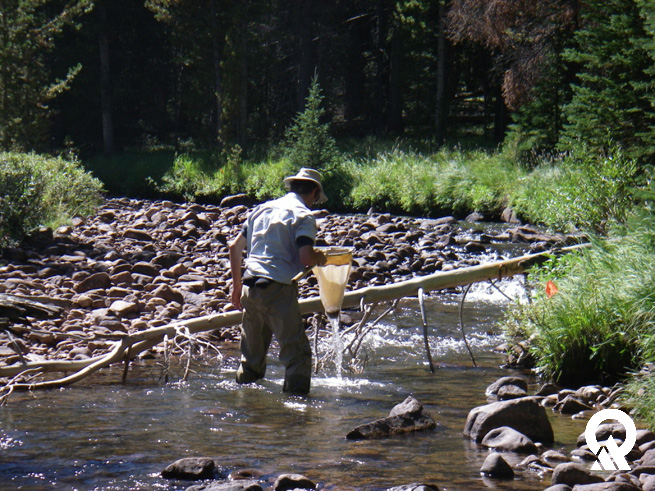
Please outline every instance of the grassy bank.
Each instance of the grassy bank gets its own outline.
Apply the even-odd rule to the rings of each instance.
[[[482,213],[487,219],[497,220],[507,206],[511,206],[524,221],[562,230],[577,228],[603,231],[606,223],[616,218],[623,220],[633,201],[633,191],[638,178],[637,166],[618,149],[607,155],[594,155],[583,150],[542,160],[540,165],[529,168],[518,162],[511,153],[500,151],[445,149],[418,152],[410,142],[397,142],[393,147],[371,152],[372,145],[364,143],[358,148],[350,143],[347,152],[342,152],[322,169],[326,179],[326,190],[330,199],[326,206],[334,212],[364,212],[372,207],[379,211],[428,216],[453,214],[461,218],[472,212]],[[283,191],[281,184],[283,177],[294,173],[300,165],[292,163],[282,152],[271,151],[254,158],[246,158],[237,147],[221,155],[187,154],[178,156],[169,170],[154,185],[161,193],[187,200],[218,201],[225,195],[243,193],[260,200],[280,195]]]
[[[49,226],[53,228],[68,222],[75,216],[83,216],[92,212],[102,199],[102,183],[84,170],[79,162],[58,157],[50,157],[32,154],[0,152],[0,246],[19,240],[34,227],[41,226]]]
[[[504,322],[507,335],[513,339],[531,339],[531,348],[536,360],[538,371],[546,378],[571,386],[589,383],[613,384],[618,381],[627,381],[632,396],[629,402],[651,425],[655,425],[655,396],[644,397],[655,385],[655,375],[633,376],[644,366],[655,361],[655,219],[652,214],[641,213],[639,217],[631,217],[626,226],[613,228],[607,239],[595,239],[589,249],[553,260],[546,266],[532,272],[529,279],[535,288],[532,303],[513,306]],[[558,293],[546,295],[546,285],[550,280],[556,287]]]

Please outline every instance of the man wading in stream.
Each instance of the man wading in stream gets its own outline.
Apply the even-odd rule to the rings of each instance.
[[[312,169],[302,168],[297,175],[285,178],[284,183],[289,192],[286,196],[257,206],[249,215],[241,232],[229,245],[230,266],[233,282],[231,300],[233,305],[244,312],[241,330],[241,359],[236,378],[238,383],[250,383],[265,377],[267,352],[274,333],[280,347],[279,358],[285,367],[284,391],[296,394],[307,394],[310,388],[311,370],[311,350],[299,310],[297,286],[291,280],[306,268],[324,264],[326,260],[324,254],[314,248],[317,229],[316,222],[310,211],[312,205],[325,202],[327,198],[323,190],[320,173]],[[247,252],[245,272],[242,277],[241,264],[244,248]]]

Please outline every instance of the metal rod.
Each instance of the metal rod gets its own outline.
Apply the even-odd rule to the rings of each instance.
[[[469,284],[465,289],[460,303],[459,310],[459,319],[460,329],[462,333],[463,339],[472,360],[473,366],[477,368],[477,364],[472,351],[467,340],[464,328],[463,321],[463,307],[465,299],[472,285],[473,284]]]
[[[424,300],[424,291],[421,286],[418,290],[418,296],[423,326],[423,335],[426,352],[430,370],[433,374],[435,372],[429,344],[427,319]]]

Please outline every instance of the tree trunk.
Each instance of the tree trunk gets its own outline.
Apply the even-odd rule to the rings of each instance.
[[[302,111],[305,106],[305,101],[309,92],[313,72],[312,61],[312,38],[313,34],[312,29],[313,19],[312,4],[312,0],[299,0],[296,15],[296,21],[297,25],[299,54],[298,69],[297,94],[297,111]]]
[[[248,136],[247,132],[248,126],[248,61],[247,52],[248,54],[247,32],[248,27],[246,6],[244,5],[240,13],[240,56],[240,65],[239,102],[239,113],[237,129],[237,140],[241,148],[245,149],[248,142]]]
[[[99,1],[97,6],[100,19],[99,26],[100,81],[102,126],[104,153],[107,155],[112,155],[114,151],[113,109],[110,70],[110,59],[108,33],[108,23],[106,5],[104,1]]]
[[[438,35],[437,54],[437,77],[436,100],[435,125],[435,133],[437,144],[441,145],[446,141],[447,133],[447,128],[446,124],[448,111],[447,106],[446,95],[447,75],[446,70],[447,44],[445,28],[445,23],[446,9],[445,0],[438,0],[439,4],[438,15],[439,15],[438,26],[439,31]]]
[[[496,88],[496,95],[494,103],[494,141],[497,143],[502,143],[504,139],[507,128],[508,113],[500,87]]]
[[[384,78],[385,68],[383,52],[384,52],[384,39],[386,35],[386,21],[383,0],[377,0],[376,7],[376,19],[377,23],[376,28],[375,54],[374,56],[376,69],[374,97],[378,102],[375,106],[375,116],[374,127],[377,135],[384,133],[384,105],[383,101],[387,100],[384,90]]]
[[[222,89],[221,65],[222,53],[222,37],[219,31],[218,14],[216,6],[216,0],[210,0],[210,17],[212,45],[212,54],[213,66],[214,84],[215,118],[214,143],[220,143],[223,131],[223,112]]]
[[[391,47],[391,54],[389,80],[389,102],[387,118],[387,131],[396,134],[401,134],[403,130],[402,107],[401,72],[402,49],[403,50],[401,35],[396,27],[392,36]]]

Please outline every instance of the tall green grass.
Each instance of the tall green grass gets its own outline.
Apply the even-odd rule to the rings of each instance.
[[[589,382],[609,382],[619,380],[648,360],[654,361],[655,283],[655,219],[650,215],[631,222],[627,227],[615,228],[608,239],[594,239],[590,247],[563,260],[553,260],[549,268],[537,270],[529,278],[538,285],[532,304],[514,306],[504,323],[508,334],[531,339],[538,370],[545,377],[567,385],[577,385]],[[554,281],[559,292],[548,299],[544,291],[546,280]]]
[[[465,150],[457,148],[434,149],[427,143],[408,141],[381,142],[367,137],[358,145],[351,140],[341,145],[341,152],[323,169],[326,191],[330,199],[326,206],[336,212],[364,212],[372,207],[382,212],[431,216],[449,214],[463,217],[472,212],[481,212],[488,220],[497,220],[506,206],[511,206],[522,220],[562,231],[578,229],[603,233],[612,220],[623,220],[635,201],[635,187],[638,176],[636,165],[618,149],[607,155],[596,155],[583,149],[543,160],[541,164],[530,168],[517,162],[510,151]],[[149,193],[157,192],[178,199],[217,202],[229,194],[244,193],[259,201],[283,194],[283,178],[296,172],[301,164],[290,158],[282,147],[273,147],[247,155],[236,145],[219,153],[192,152],[176,156],[148,154],[145,162],[139,163],[137,154],[131,172],[127,157],[108,163],[108,168],[121,175],[120,187],[150,184]],[[152,179],[143,178],[148,171]],[[107,189],[115,190],[111,183]]]

